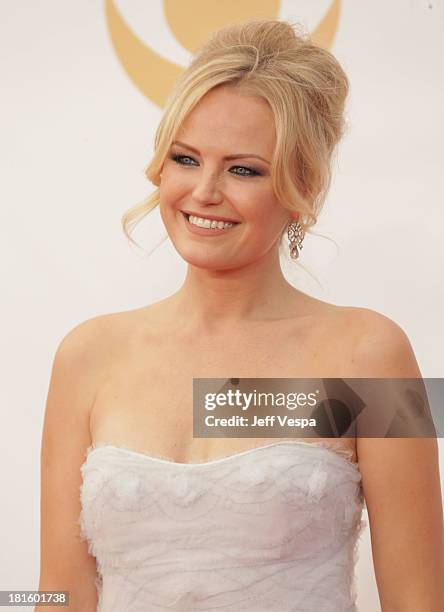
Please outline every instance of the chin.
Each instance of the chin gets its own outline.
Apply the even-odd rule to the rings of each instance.
[[[210,271],[225,270],[232,269],[234,266],[227,266],[227,262],[218,258],[213,258],[212,260],[207,257],[191,256],[187,257],[183,255],[181,255],[185,262],[190,265],[194,267]]]
[[[199,249],[189,248],[182,248],[180,249],[176,248],[176,250],[182,259],[188,264],[194,267],[209,270],[226,270],[238,267],[238,262],[232,262],[231,265],[227,264],[226,257],[223,257],[220,253],[219,255],[211,254],[210,250],[200,249],[200,253],[196,251]]]

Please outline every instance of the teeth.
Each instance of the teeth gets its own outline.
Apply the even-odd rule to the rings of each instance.
[[[210,229],[226,229],[233,226],[234,224],[230,222],[225,222],[221,220],[219,221],[206,219],[190,215],[188,219],[189,222],[199,227],[202,227]]]

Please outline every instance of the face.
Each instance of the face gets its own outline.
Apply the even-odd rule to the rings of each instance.
[[[274,119],[270,107],[263,99],[242,94],[229,86],[220,86],[205,95],[183,123],[164,163],[160,186],[160,212],[167,231],[177,251],[189,263],[200,268],[226,270],[246,265],[270,255],[274,249],[278,249],[281,232],[290,218],[290,212],[282,207],[274,194],[270,172],[275,143]],[[231,227],[220,226],[223,219],[235,222]],[[211,220],[216,228],[206,228]],[[191,219],[197,226],[188,220],[188,214],[192,215]]]

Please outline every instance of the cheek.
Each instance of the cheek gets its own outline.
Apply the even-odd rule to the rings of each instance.
[[[159,190],[159,206],[162,217],[171,217],[174,213],[174,209],[180,207],[180,205],[184,200],[184,190],[177,181],[168,180],[163,175]]]
[[[286,212],[277,199],[274,192],[270,187],[265,189],[258,189],[251,192],[244,200],[242,209],[245,213],[245,218],[255,222],[261,223],[266,231],[269,230],[273,231],[282,225],[286,218]]]
[[[167,175],[163,174],[161,182],[159,188],[160,199],[166,201],[164,202],[169,202],[173,200],[177,197],[181,190],[180,182],[171,178]]]
[[[177,168],[166,162],[163,167],[161,181],[159,186],[160,192],[165,199],[172,200],[188,189],[187,179]]]

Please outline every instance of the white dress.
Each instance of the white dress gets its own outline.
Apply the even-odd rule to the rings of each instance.
[[[356,612],[355,566],[359,536],[367,523],[361,518],[364,501],[359,468],[347,450],[335,451],[325,443],[287,440],[268,444],[204,463],[180,463],[105,443],[89,447],[82,468],[80,531],[97,563],[98,612],[216,611],[222,612]]]

